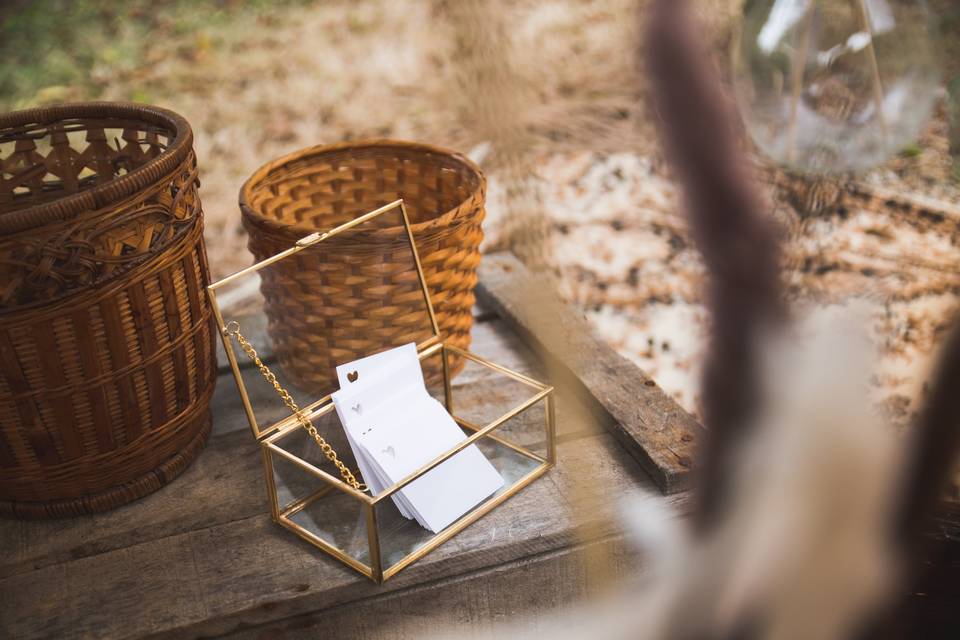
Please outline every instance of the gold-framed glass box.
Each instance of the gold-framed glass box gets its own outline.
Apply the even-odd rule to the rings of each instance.
[[[444,342],[436,318],[406,210],[400,199],[336,227],[301,238],[295,245],[208,286],[208,293],[249,424],[260,444],[273,521],[380,584],[442,544],[544,474],[556,461],[555,400],[551,386]],[[344,363],[414,341],[430,393],[442,401],[466,437],[460,443],[375,496],[367,491],[331,398],[338,385],[331,362]],[[474,443],[504,478],[503,487],[436,534],[401,516],[391,496]],[[375,267],[354,257],[402,226],[405,240]],[[364,290],[350,290],[351,270],[364,268]],[[368,345],[371,334],[379,337],[380,349],[358,352],[351,343]],[[353,314],[350,309],[355,296],[366,296],[365,313]],[[379,287],[369,287],[371,267],[377,269]],[[369,299],[382,301],[375,314],[369,312]],[[452,370],[460,369],[455,386]]]

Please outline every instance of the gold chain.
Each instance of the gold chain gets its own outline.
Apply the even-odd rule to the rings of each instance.
[[[242,349],[259,370],[266,381],[272,385],[284,403],[293,413],[299,423],[316,442],[327,459],[336,466],[345,482],[358,491],[366,491],[366,485],[359,482],[351,471],[345,466],[331,446],[318,432],[316,428],[295,401],[287,390],[281,386],[275,375],[262,361],[254,348],[240,332],[240,325],[235,321],[230,321],[225,328],[226,334],[235,338]]]

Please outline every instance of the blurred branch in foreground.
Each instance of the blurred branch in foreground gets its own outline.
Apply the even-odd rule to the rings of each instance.
[[[960,361],[960,339],[953,337],[945,349],[928,404],[911,441],[901,442],[873,411],[867,391],[874,356],[863,315],[826,310],[796,312],[791,320],[780,297],[778,237],[760,212],[743,159],[738,154],[733,119],[684,0],[656,0],[649,22],[647,41],[649,60],[663,123],[664,142],[684,189],[693,232],[709,270],[713,322],[712,347],[704,379],[707,427],[713,433],[702,454],[697,511],[692,522],[678,521],[658,498],[640,497],[621,505],[628,531],[646,553],[648,569],[638,582],[610,600],[564,613],[550,629],[515,626],[493,636],[608,639],[619,638],[810,638],[843,640],[876,630],[883,611],[895,610],[897,589],[909,576],[911,550],[922,523],[930,516],[957,449],[960,403],[953,398]]]

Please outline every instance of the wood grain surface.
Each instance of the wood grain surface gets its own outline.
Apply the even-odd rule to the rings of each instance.
[[[561,380],[597,413],[607,416],[610,431],[648,472],[662,491],[668,494],[684,490],[689,486],[696,445],[703,427],[658,386],[654,380],[596,336],[583,316],[560,301],[550,284],[541,276],[532,274],[510,253],[487,255],[480,269],[479,298],[511,324],[511,328],[533,346],[544,360],[552,379]]]
[[[597,505],[610,506],[610,492],[655,487],[646,475],[597,421],[597,416],[573,393],[558,388],[559,465],[547,475],[382,586],[377,586],[270,521],[258,448],[249,431],[232,379],[223,371],[214,401],[214,432],[208,447],[182,477],[160,492],[112,512],[84,518],[43,522],[0,521],[0,638],[74,638],[205,637],[229,634],[241,637],[298,637],[421,637],[425,629],[440,621],[489,621],[508,612],[543,611],[590,591],[587,559],[597,548],[617,559],[627,553],[617,527]],[[540,360],[511,330],[506,322],[481,309],[473,330],[473,350],[499,363],[542,378],[548,373]],[[465,409],[487,402],[485,373],[468,369],[455,380],[454,395]],[[683,493],[670,500],[685,509],[688,497]],[[615,568],[633,566],[624,560],[613,560]]]

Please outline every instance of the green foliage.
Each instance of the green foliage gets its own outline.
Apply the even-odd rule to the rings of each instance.
[[[902,149],[899,154],[902,157],[908,158],[912,158],[917,157],[921,155],[923,151],[919,145],[915,144],[910,144]]]
[[[142,101],[151,93],[150,88],[136,85],[136,72],[171,55],[188,57],[220,43],[207,32],[227,28],[240,19],[266,17],[277,9],[287,9],[292,5],[305,4],[308,0],[145,0],[108,1],[102,0],[7,0],[0,3],[0,109],[7,110],[48,102],[100,98],[115,78],[125,78],[125,82],[115,84],[126,94],[112,97]]]

